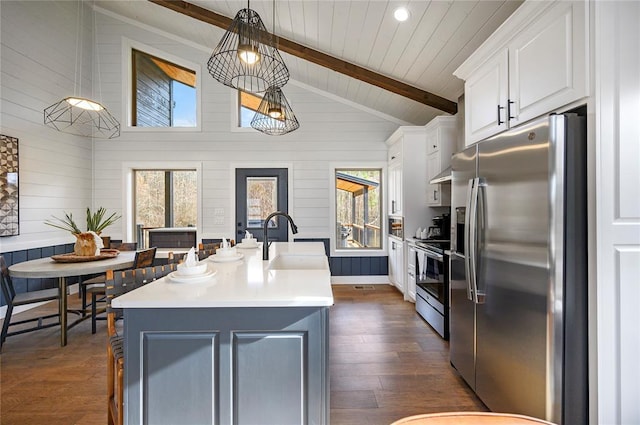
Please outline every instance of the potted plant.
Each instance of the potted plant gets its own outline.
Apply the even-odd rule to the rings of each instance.
[[[81,256],[95,255],[104,244],[102,239],[99,236],[104,229],[122,217],[115,212],[108,216],[105,208],[101,207],[93,213],[89,207],[86,211],[86,231],[82,231],[76,223],[73,217],[72,213],[65,213],[65,218],[60,218],[53,216],[51,220],[46,220],[45,224],[70,232],[76,237],[76,242],[74,246],[74,253]]]

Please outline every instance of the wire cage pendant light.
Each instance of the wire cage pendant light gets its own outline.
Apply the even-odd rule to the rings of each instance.
[[[208,69],[213,78],[226,86],[254,93],[263,93],[270,87],[282,87],[289,81],[289,72],[278,50],[274,47],[272,35],[268,33],[264,24],[258,13],[249,8],[249,2],[246,8],[238,11],[230,26],[213,52],[207,64]]]
[[[251,122],[251,127],[259,131],[269,135],[283,135],[298,129],[300,125],[282,90],[278,87],[270,87],[267,90]]]

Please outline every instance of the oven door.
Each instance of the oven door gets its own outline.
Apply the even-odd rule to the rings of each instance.
[[[416,267],[416,285],[424,290],[435,299],[444,307],[446,304],[446,283],[444,261],[443,255],[423,249],[416,249],[417,256]]]

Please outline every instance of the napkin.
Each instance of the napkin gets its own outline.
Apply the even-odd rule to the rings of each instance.
[[[252,239],[253,237],[253,235],[247,230],[245,230],[245,238],[248,239]]]
[[[196,255],[194,247],[191,247],[186,256],[186,259],[184,263],[186,268],[187,267],[194,267],[198,265],[198,259]]]
[[[101,253],[101,249],[105,247],[104,246],[102,239],[99,235],[93,231],[89,231],[88,233],[92,234],[95,243],[96,249],[94,256],[99,256]]]
[[[221,248],[223,249],[227,249],[229,248],[229,244],[227,240],[223,237],[222,240]]]

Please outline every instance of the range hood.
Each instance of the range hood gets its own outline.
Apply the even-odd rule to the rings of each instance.
[[[451,180],[451,167],[448,167],[440,173],[432,178],[429,182],[431,184],[436,184],[450,182]]]

